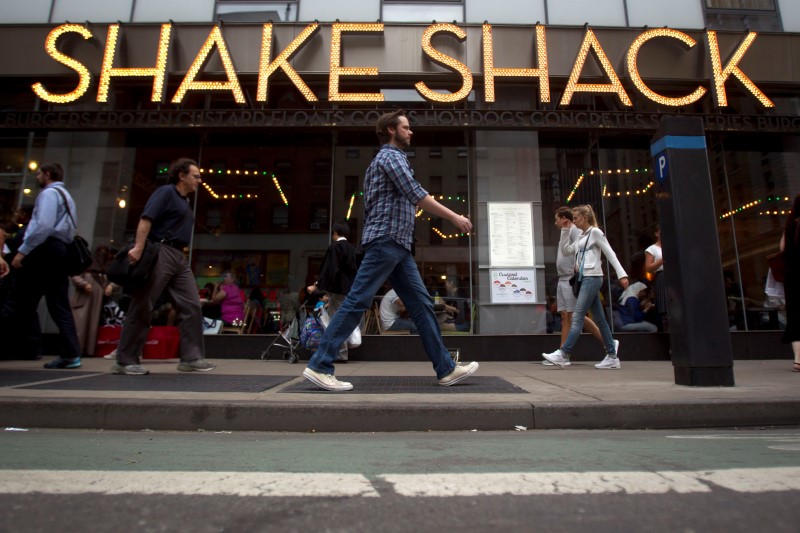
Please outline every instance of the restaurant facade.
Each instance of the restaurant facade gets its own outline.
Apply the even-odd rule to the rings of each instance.
[[[463,235],[447,222],[421,211],[417,216],[415,258],[430,292],[455,302],[472,335],[506,336],[548,333],[548,297],[555,295],[557,232],[552,220],[558,206],[590,204],[629,275],[643,279],[643,251],[652,241],[659,215],[649,142],[665,116],[696,116],[704,125],[719,246],[725,276],[732,332],[774,332],[782,327],[781,303],[766,296],[767,254],[776,251],[788,210],[800,186],[800,36],[789,33],[525,24],[344,22],[163,22],[155,23],[78,23],[1,25],[0,42],[8,52],[0,61],[0,164],[0,205],[4,212],[36,200],[32,170],[43,161],[59,161],[66,169],[66,184],[77,202],[79,231],[94,245],[119,246],[134,234],[140,212],[154,188],[166,182],[169,162],[183,156],[197,159],[204,183],[193,199],[196,229],[187,252],[200,286],[232,269],[244,290],[261,289],[274,309],[282,292],[296,291],[315,279],[335,222],[348,220],[357,243],[363,223],[363,174],[378,147],[373,125],[383,111],[407,109],[414,136],[408,155],[418,181],[440,202],[473,220],[474,232]],[[607,304],[615,296],[611,277],[604,292]]]

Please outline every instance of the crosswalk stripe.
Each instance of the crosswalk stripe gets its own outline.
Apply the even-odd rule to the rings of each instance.
[[[184,472],[145,471],[141,472],[34,470],[0,470],[0,493],[15,494],[39,493],[54,494],[80,494],[85,493],[118,494],[217,495],[287,497],[377,497],[377,493],[367,478],[359,474],[318,473]]]
[[[462,496],[599,494],[620,493],[625,494],[706,493],[718,487],[742,493],[756,493],[800,490],[800,468],[788,467],[696,471],[622,472],[547,472],[384,474],[376,478],[391,485],[396,494],[409,497],[449,497]],[[141,472],[34,470],[0,470],[0,493],[11,494],[43,493],[48,494],[117,494],[214,495],[283,497],[380,497],[371,481],[361,474],[327,473],[231,472],[201,472],[145,471]]]
[[[709,492],[716,486],[739,492],[749,493],[800,490],[800,468],[756,468],[692,472],[683,471],[641,472],[555,472],[533,473],[518,472],[508,473],[424,474],[390,474],[379,477],[392,485],[397,494],[412,497],[438,497],[500,495],[523,495],[594,494],[621,493],[630,494],[658,494],[672,491],[678,493],[698,493]]]

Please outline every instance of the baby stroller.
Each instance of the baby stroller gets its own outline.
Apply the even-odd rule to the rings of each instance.
[[[297,312],[292,320],[277,336],[261,354],[261,360],[269,360],[270,352],[273,348],[283,349],[282,358],[287,359],[292,365],[300,360],[300,351],[304,349],[313,353],[319,345],[324,327],[320,318],[320,310],[308,309],[308,301],[306,301]]]

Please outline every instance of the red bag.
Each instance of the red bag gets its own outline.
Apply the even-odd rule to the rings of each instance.
[[[162,359],[177,358],[179,354],[180,337],[178,328],[174,326],[152,326],[143,349],[143,359]],[[102,357],[110,353],[118,347],[122,326],[101,326],[98,331],[98,335],[95,353],[97,357]]]
[[[103,357],[116,349],[119,342],[121,330],[121,326],[102,325],[98,330],[95,352],[95,357]]]
[[[162,359],[177,358],[179,354],[180,337],[178,328],[174,326],[152,326],[148,335],[143,351],[143,359]]]

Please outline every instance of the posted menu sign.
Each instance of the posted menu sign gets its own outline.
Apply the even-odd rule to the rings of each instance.
[[[532,233],[532,212],[530,203],[520,202],[503,202],[499,203],[489,202],[487,206],[487,210],[490,244],[490,266],[494,268],[499,267],[534,267],[534,255]]]

